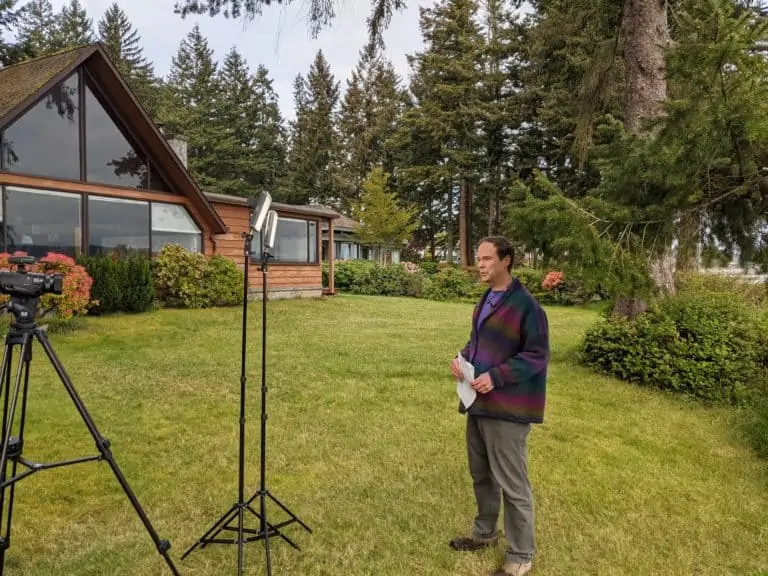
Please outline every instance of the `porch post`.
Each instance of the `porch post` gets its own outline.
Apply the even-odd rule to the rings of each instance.
[[[335,253],[334,230],[334,220],[329,218],[328,251],[329,264],[328,287],[331,295],[335,294]]]

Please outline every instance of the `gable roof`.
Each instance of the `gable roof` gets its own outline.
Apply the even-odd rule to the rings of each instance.
[[[0,69],[0,131],[23,114],[52,88],[82,65],[87,68],[119,117],[127,124],[127,119],[134,119],[128,127],[135,139],[139,141],[166,181],[184,193],[210,225],[213,233],[218,234],[225,233],[228,229],[194,179],[122,77],[100,43],[95,43],[27,61]]]

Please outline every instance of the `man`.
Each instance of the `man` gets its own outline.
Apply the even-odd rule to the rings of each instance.
[[[504,503],[504,529],[507,545],[504,563],[492,576],[523,576],[530,571],[535,550],[534,527],[534,502],[527,469],[526,445],[531,424],[543,422],[549,347],[548,322],[545,312],[533,296],[511,274],[514,250],[504,237],[487,237],[480,242],[477,253],[479,275],[488,288],[473,311],[470,340],[460,353],[475,369],[475,379],[471,384],[478,395],[467,410],[460,401],[459,412],[467,412],[466,434],[469,468],[473,481],[477,507],[477,513],[471,535],[450,540],[451,548],[464,551],[477,550],[496,543],[501,495]],[[451,363],[452,374],[457,379],[462,377],[458,356]]]

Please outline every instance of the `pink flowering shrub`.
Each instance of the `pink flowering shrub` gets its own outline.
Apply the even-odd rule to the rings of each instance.
[[[403,262],[402,265],[409,274],[419,273],[420,269],[420,268],[418,264],[411,262]]]
[[[549,291],[553,291],[563,284],[564,280],[564,276],[563,272],[557,271],[550,271],[545,277],[542,282],[542,289]]]
[[[44,311],[53,308],[60,319],[66,320],[78,315],[87,313],[88,308],[91,303],[90,293],[93,280],[83,266],[79,265],[71,258],[65,255],[56,253],[49,253],[43,258],[38,260],[34,265],[26,267],[27,272],[42,273],[61,273],[63,277],[63,287],[61,296],[49,293],[43,295],[40,300],[40,306]],[[22,256],[27,254],[22,252],[17,252],[13,254],[0,253],[0,270],[11,271],[17,271],[16,265],[11,265],[8,260],[9,256]],[[6,294],[0,294],[0,302],[6,302],[10,297]]]

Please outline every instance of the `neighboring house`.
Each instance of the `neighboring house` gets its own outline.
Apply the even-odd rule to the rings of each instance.
[[[395,248],[381,248],[362,243],[357,232],[362,224],[337,212],[338,219],[333,223],[334,235],[333,251],[336,261],[359,259],[379,261],[380,252],[383,252],[383,261],[387,263],[400,263],[400,250]],[[323,261],[329,261],[329,224],[324,224],[322,230],[322,257]]]
[[[247,228],[250,210],[247,199],[203,193],[186,168],[186,142],[163,134],[134,96],[101,46],[93,44],[0,69],[0,252],[22,251],[39,258],[51,251],[75,257],[83,253],[94,255],[115,249],[144,250],[155,253],[170,242],[207,255],[222,254],[243,267],[243,233]],[[270,296],[317,296],[323,294],[319,231],[324,227],[332,231],[336,212],[310,207],[274,204],[279,216],[275,255],[269,275]],[[250,285],[256,297],[260,296],[259,242],[256,238]],[[333,293],[333,268],[328,292]]]

